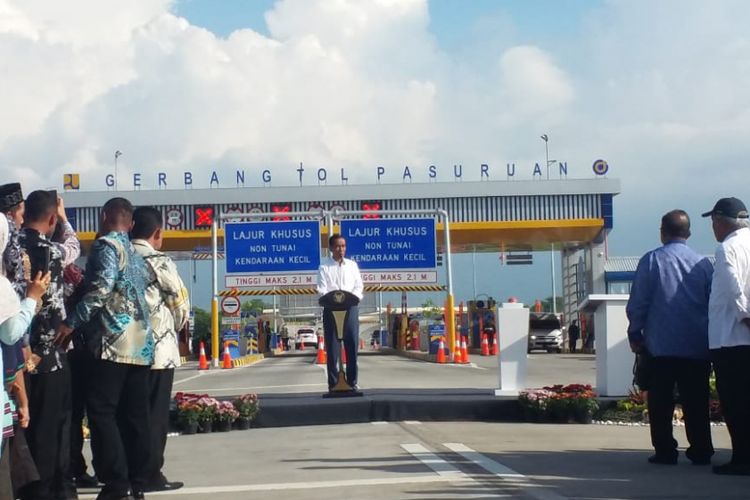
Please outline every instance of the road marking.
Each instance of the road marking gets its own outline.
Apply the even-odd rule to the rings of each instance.
[[[449,477],[457,477],[468,480],[474,481],[464,474],[464,473],[430,451],[421,444],[401,444],[402,448],[413,456],[440,476]]]
[[[295,490],[349,487],[412,484],[437,483],[451,481],[472,481],[469,477],[459,478],[447,476],[425,475],[417,475],[404,477],[360,479],[282,483],[253,484],[225,486],[185,487],[178,490],[148,493],[149,498],[153,496],[202,495],[221,493],[285,490]],[[96,494],[79,494],[79,498],[88,500],[96,498]]]
[[[372,421],[371,424],[374,425],[387,425],[390,423],[387,421]]]
[[[204,372],[199,372],[198,374],[173,382],[173,386],[192,380],[199,377],[203,376]]]
[[[556,493],[530,482],[527,477],[500,463],[493,460],[461,443],[443,443],[443,446],[460,455],[498,477],[503,479],[521,488],[523,492],[539,500],[562,500],[567,498]]]
[[[324,387],[328,386],[324,383],[317,384],[301,384],[281,385],[259,386],[237,387],[208,388],[193,389],[193,390],[204,392],[239,391],[269,389],[289,388],[306,387]]]
[[[402,422],[406,425],[422,425],[422,422],[420,421],[406,420]]]

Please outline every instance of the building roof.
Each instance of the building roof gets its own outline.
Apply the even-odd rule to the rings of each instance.
[[[616,256],[614,257],[610,257],[605,261],[604,268],[605,273],[635,273],[639,261],[641,257],[625,256]],[[712,254],[711,256],[706,256],[712,264],[714,264],[715,258]]]

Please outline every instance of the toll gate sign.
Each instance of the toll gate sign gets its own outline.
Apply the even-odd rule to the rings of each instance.
[[[277,221],[275,222],[255,222],[229,223],[225,225],[226,273],[260,274],[271,273],[316,273],[320,264],[320,221]]]
[[[374,219],[342,220],[341,225],[341,233],[347,240],[347,257],[357,262],[359,267],[364,271],[407,270],[435,270],[437,257],[435,220],[431,218],[421,219]],[[427,273],[431,276],[436,276],[436,273]]]

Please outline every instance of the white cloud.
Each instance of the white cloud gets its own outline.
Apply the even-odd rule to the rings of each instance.
[[[415,168],[415,181],[426,180],[426,166],[488,163],[499,173],[507,161],[529,166],[544,159],[540,133],[549,133],[552,157],[569,161],[571,176],[588,176],[591,161],[601,156],[609,160],[613,176],[622,178],[628,190],[615,200],[626,234],[641,222],[630,213],[660,212],[662,206],[653,204],[665,189],[681,190],[663,198],[693,200],[709,206],[712,199],[745,182],[746,132],[750,125],[750,38],[746,34],[750,8],[744,1],[610,1],[591,8],[582,24],[554,45],[523,38],[524,32],[505,11],[479,22],[466,46],[451,52],[441,51],[432,32],[426,0],[282,0],[266,14],[270,37],[243,28],[223,39],[173,14],[171,0],[101,1],[0,0],[0,55],[5,75],[0,81],[4,118],[0,123],[0,172],[4,180],[22,180],[29,188],[46,187],[65,172],[81,171],[83,189],[102,189],[104,174],[113,171],[113,151],[122,149],[121,172],[222,170],[275,168],[274,184],[293,183],[300,160],[309,166],[346,167],[352,182],[372,182],[375,164],[389,165],[395,174],[407,164]],[[501,36],[487,25],[501,23]]]

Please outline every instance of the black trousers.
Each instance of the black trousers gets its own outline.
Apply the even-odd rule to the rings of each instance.
[[[349,385],[353,386],[358,383],[357,357],[359,333],[359,325],[358,306],[350,307],[344,326],[343,341],[347,359],[346,368],[346,379]],[[337,337],[335,322],[332,311],[324,307],[323,314],[323,318],[324,338],[327,355],[327,365],[328,385],[329,389],[333,388],[336,384],[339,374],[339,358],[341,354],[340,343]]]
[[[79,477],[86,473],[87,466],[82,452],[84,443],[84,439],[82,427],[84,417],[86,413],[86,403],[88,388],[90,382],[93,364],[95,360],[93,356],[88,350],[81,348],[75,348],[67,353],[71,382],[71,413],[70,436],[70,473],[72,477]]]
[[[125,492],[131,485],[135,488],[142,489],[147,484],[150,454],[149,405],[148,392],[150,367],[146,366],[123,364],[101,360],[95,360],[88,390],[87,407],[91,432],[91,441],[94,467],[100,480],[105,484],[108,491]]]
[[[750,346],[737,346],[711,350],[721,407],[730,437],[732,446],[732,463],[750,465]]]
[[[685,454],[691,459],[705,459],[714,454],[711,436],[709,414],[709,388],[710,362],[706,361],[672,357],[653,357],[653,369],[648,392],[648,408],[652,444],[657,455],[669,457],[677,453],[677,442],[673,436],[674,388],[677,387],[684,414],[686,432],[689,444]]]
[[[70,389],[70,372],[66,367],[53,372],[30,375],[27,390],[29,402],[30,422],[26,432],[26,439],[40,477],[39,481],[29,484],[20,491],[21,498],[32,500],[44,500],[64,497],[67,482],[70,476],[70,418],[71,412]]]
[[[171,392],[173,384],[175,369],[151,369],[149,376],[149,397],[151,440],[151,463],[148,476],[149,483],[158,484],[164,481],[162,477],[161,470],[164,464],[164,456],[169,428],[169,415],[171,399]]]

